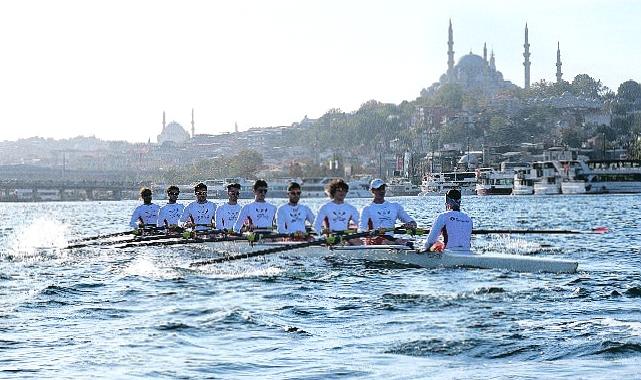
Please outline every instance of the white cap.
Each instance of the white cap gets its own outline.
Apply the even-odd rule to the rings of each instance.
[[[386,184],[382,179],[378,178],[376,178],[371,181],[369,189],[371,190],[373,189],[377,189]]]

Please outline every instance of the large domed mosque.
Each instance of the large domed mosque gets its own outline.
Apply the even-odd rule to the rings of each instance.
[[[478,91],[490,96],[494,95],[504,90],[519,88],[510,81],[504,80],[502,73],[496,69],[495,58],[494,52],[492,51],[489,58],[486,43],[483,47],[483,56],[477,55],[471,52],[461,57],[456,64],[454,63],[453,36],[452,24],[450,19],[448,31],[448,67],[447,72],[440,76],[439,82],[432,84],[429,88],[421,90],[421,96],[428,96],[433,93],[446,84],[457,84],[467,91],[471,90]],[[530,82],[530,56],[528,38],[528,29],[526,23],[525,30],[525,36],[524,51],[523,55],[525,59],[523,63],[525,70],[525,89],[529,88]],[[559,52],[557,66],[557,80],[561,80],[560,75],[560,54]]]

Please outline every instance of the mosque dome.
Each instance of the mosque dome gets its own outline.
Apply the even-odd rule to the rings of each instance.
[[[461,69],[474,70],[482,70],[488,65],[485,61],[481,56],[473,54],[474,53],[470,53],[460,58],[458,63],[456,64],[455,68],[461,70]]]
[[[189,134],[180,124],[175,121],[170,121],[163,129],[161,133],[157,138],[158,143],[161,144],[167,142],[172,142],[178,144],[184,143],[186,141],[190,138]]]

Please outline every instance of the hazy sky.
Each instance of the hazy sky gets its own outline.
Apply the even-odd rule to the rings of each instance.
[[[291,124],[307,115],[315,119],[334,106],[351,112],[370,99],[396,103],[417,98],[421,89],[431,85],[447,68],[447,19],[453,19],[455,60],[471,51],[481,55],[484,41],[495,52],[497,68],[512,82],[523,87],[523,30],[525,22],[529,24],[532,81],[554,80],[557,40],[561,43],[564,78],[569,81],[578,73],[588,73],[615,90],[625,79],[641,80],[641,51],[638,40],[641,33],[641,0],[566,1],[371,1],[330,0],[308,1],[141,1],[6,0],[0,3],[0,121],[3,125],[0,141],[37,136],[60,138],[94,135],[108,140],[155,141],[161,129],[163,109],[167,114],[167,121],[175,120],[189,129],[191,109],[195,109],[196,133],[217,133],[232,130],[236,121],[241,129]]]

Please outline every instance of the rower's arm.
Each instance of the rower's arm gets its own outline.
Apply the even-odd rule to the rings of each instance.
[[[242,227],[246,219],[247,219],[248,209],[246,206],[243,206],[235,223],[233,227],[233,229],[236,233],[240,233]]]
[[[276,213],[277,227],[277,231],[279,234],[283,234],[287,233],[286,224],[286,212],[283,208],[279,208]]]
[[[139,227],[138,226],[138,220],[140,217],[139,208],[137,207],[134,211],[131,218],[130,223],[130,227],[135,228]]]
[[[445,225],[445,218],[440,215],[434,221],[427,239],[425,242],[424,247],[425,250],[429,250],[433,244],[438,241],[442,230]]]
[[[367,231],[370,229],[368,224],[370,219],[369,212],[370,207],[366,206],[365,206],[362,211],[360,217],[360,221],[358,224],[358,230],[361,231]]]

